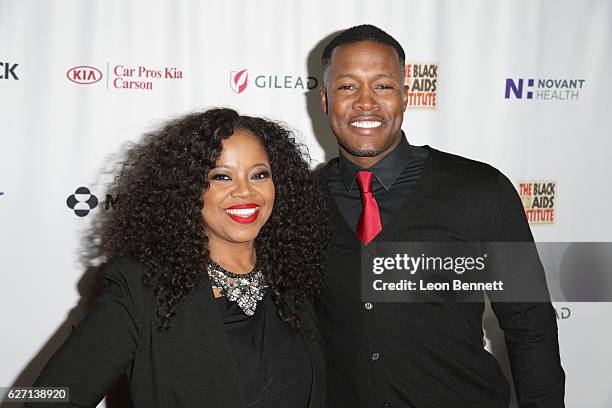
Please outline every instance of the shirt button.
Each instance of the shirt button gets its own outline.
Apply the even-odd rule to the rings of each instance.
[[[369,302],[366,302],[368,303],[364,303],[366,304],[364,305],[367,310],[369,310],[373,309],[373,304]]]
[[[374,352],[373,354],[372,352],[371,359],[375,361],[380,359],[380,353],[376,352]]]
[[[388,402],[386,403],[381,407],[384,408],[391,408],[391,403]]]

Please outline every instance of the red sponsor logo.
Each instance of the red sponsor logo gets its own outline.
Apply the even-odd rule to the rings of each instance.
[[[94,67],[90,66],[78,66],[69,69],[66,74],[67,78],[71,81],[78,84],[92,84],[97,82],[102,79],[102,72],[98,69]]]
[[[248,69],[244,69],[239,71],[230,71],[230,86],[233,91],[239,94],[243,92],[246,88],[248,84]]]

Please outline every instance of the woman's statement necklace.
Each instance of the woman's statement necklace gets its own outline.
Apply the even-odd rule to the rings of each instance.
[[[213,261],[209,259],[208,268],[208,274],[211,279],[213,288],[217,288],[226,299],[237,302],[238,306],[243,310],[246,315],[253,315],[258,304],[263,298],[264,290],[267,286],[265,283],[263,273],[259,270],[255,268],[246,274],[236,274],[228,271]]]

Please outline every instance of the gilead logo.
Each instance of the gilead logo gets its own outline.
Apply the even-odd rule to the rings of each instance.
[[[67,78],[71,81],[78,84],[92,84],[98,82],[102,79],[102,72],[98,69],[94,67],[90,66],[79,66],[71,68],[67,72]]]
[[[266,89],[302,90],[310,90],[315,89],[318,85],[318,79],[312,76],[300,75],[268,74],[250,74],[253,79],[252,84],[255,88]],[[235,92],[239,94],[243,93],[246,89],[249,83],[249,76],[248,69],[244,69],[237,71],[230,71],[230,88]]]
[[[239,71],[230,71],[230,86],[233,91],[239,94],[243,92],[246,88],[248,84],[248,69],[244,69]]]

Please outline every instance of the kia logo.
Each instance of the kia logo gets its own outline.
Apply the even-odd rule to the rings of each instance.
[[[79,66],[71,68],[67,72],[67,78],[71,81],[78,84],[92,84],[97,82],[102,79],[102,72],[98,69],[94,67],[90,66]]]
[[[235,92],[239,94],[243,92],[246,88],[248,84],[248,69],[244,69],[239,71],[231,71],[230,76],[230,83],[231,89]]]

